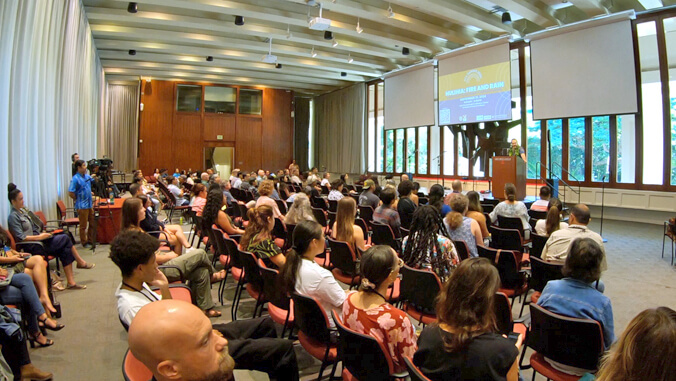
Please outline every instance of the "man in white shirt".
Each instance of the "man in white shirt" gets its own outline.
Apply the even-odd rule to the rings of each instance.
[[[548,204],[551,197],[551,189],[548,185],[543,185],[540,189],[539,195],[540,199],[535,201],[531,206],[529,210],[542,211],[547,211]]]
[[[315,181],[319,182],[320,180],[318,174],[318,169],[315,167],[313,167],[310,171],[307,178],[307,184],[311,184]]]
[[[122,282],[116,291],[118,313],[120,320],[126,328],[130,326],[141,309],[145,306],[161,299],[172,299],[166,276],[158,269],[155,252],[159,249],[159,240],[143,232],[126,229],[116,236],[110,246],[110,258],[119,267],[122,274]],[[219,324],[212,326],[217,330],[230,342],[229,353],[235,360],[237,368],[263,371],[278,380],[299,380],[296,356],[291,341],[277,338],[276,328],[271,319],[267,317],[237,321],[225,324]],[[150,286],[159,287],[160,295],[150,290]]]
[[[331,187],[330,178],[330,173],[325,171],[323,179],[321,181],[320,185],[323,186],[327,187],[330,191]]]
[[[607,268],[607,264],[602,236],[590,230],[587,226],[591,219],[589,208],[583,204],[578,204],[570,209],[569,224],[567,228],[558,230],[551,234],[545,245],[540,258],[548,261],[564,263],[571,245],[573,241],[579,238],[591,238],[599,244],[604,253],[601,269],[604,272]]]

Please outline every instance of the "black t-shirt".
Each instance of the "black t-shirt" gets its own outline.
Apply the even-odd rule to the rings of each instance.
[[[414,353],[413,361],[429,379],[437,381],[474,380],[506,380],[507,373],[513,364],[519,353],[513,342],[495,333],[488,333],[475,337],[462,352],[449,353],[445,351],[442,336],[452,337],[452,334],[441,329],[435,324],[424,328],[418,340],[418,350]]]
[[[415,203],[408,197],[403,197],[399,199],[397,208],[400,218],[401,222],[401,226],[406,229],[409,229],[412,221],[412,216],[415,211],[416,207]]]

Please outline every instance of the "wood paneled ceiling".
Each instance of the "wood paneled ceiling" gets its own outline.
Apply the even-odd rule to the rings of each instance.
[[[108,81],[136,80],[140,77],[146,78],[273,87],[293,90],[301,94],[316,95],[347,86],[354,82],[374,79],[389,71],[427,60],[439,53],[506,34],[518,36],[553,26],[562,25],[609,13],[632,9],[639,11],[672,5],[676,0],[394,0],[326,0],[322,1],[292,0],[139,0],[137,13],[128,13],[129,2],[121,0],[82,0]],[[323,17],[331,20],[330,30],[336,42],[324,39],[324,32],[308,29],[308,16],[318,16],[320,1],[323,8]],[[268,38],[272,38],[272,54],[276,55],[281,68],[262,62],[262,56],[269,51]],[[512,25],[503,24],[501,18],[503,10],[510,12]],[[234,25],[235,16],[244,16],[244,26]],[[410,50],[409,56],[401,54],[404,47]],[[358,23],[364,32],[358,33],[356,27]],[[206,61],[207,55],[215,58],[210,62]],[[128,54],[133,48],[137,55]],[[393,18],[388,10],[391,6]]]

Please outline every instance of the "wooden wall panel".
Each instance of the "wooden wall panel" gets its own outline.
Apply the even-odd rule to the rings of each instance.
[[[171,149],[173,153],[173,159],[169,167],[172,172],[175,167],[184,168],[203,168],[204,164],[203,159],[203,143],[201,123],[201,115],[198,113],[176,113],[174,117],[173,134],[173,141],[171,145]]]
[[[236,117],[234,114],[214,115],[205,114],[204,121],[204,141],[218,141],[217,136],[222,134],[223,138],[222,141],[235,141],[235,135]]]
[[[170,147],[173,137],[173,118],[174,96],[174,82],[164,81],[153,81],[149,84],[143,81],[141,100],[144,105],[144,109],[140,114],[140,123],[139,138],[142,142],[139,146],[139,166],[145,174],[150,175],[155,167],[164,167],[172,161],[172,152],[166,147]]]
[[[263,168],[273,171],[288,167],[293,158],[293,133],[294,123],[290,113],[293,109],[293,93],[289,91],[273,89],[265,89],[263,95],[263,123],[261,160]]]
[[[261,151],[263,148],[261,144],[262,124],[262,118],[255,117],[237,116],[237,124],[235,146],[235,167],[245,171],[254,171],[259,169],[262,165],[261,158]]]

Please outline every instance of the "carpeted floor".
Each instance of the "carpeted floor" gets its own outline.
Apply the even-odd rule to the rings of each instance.
[[[30,353],[34,364],[44,370],[53,372],[56,380],[64,381],[79,380],[123,380],[121,369],[122,358],[126,348],[126,334],[118,319],[115,304],[114,292],[120,281],[119,271],[108,258],[108,245],[98,247],[95,253],[78,247],[84,259],[97,264],[93,270],[75,270],[78,283],[86,284],[89,288],[79,291],[64,291],[57,293],[58,301],[62,304],[63,318],[59,321],[67,326],[60,332],[50,332],[49,337],[57,341],[54,346],[47,348],[31,349]],[[604,225],[604,237],[608,239],[606,246],[609,268],[603,276],[607,294],[613,302],[616,335],[619,336],[631,319],[642,310],[662,305],[676,308],[676,268],[670,265],[670,250],[668,241],[664,260],[661,258],[662,238],[662,226],[644,225],[630,222],[606,221]],[[302,379],[315,379],[319,364],[297,345],[297,352]],[[234,286],[229,279],[229,287],[226,293],[226,305],[220,308],[223,312],[223,317],[213,322],[225,322],[230,320],[230,307]],[[267,376],[261,372],[236,371],[237,380],[266,380]],[[239,316],[245,318],[250,316],[254,305],[253,299],[245,299],[242,303]],[[594,220],[590,226],[595,232],[600,228]],[[522,376],[530,378],[531,372],[526,370]],[[520,304],[513,306],[517,316]],[[216,300],[216,285],[212,291]]]

